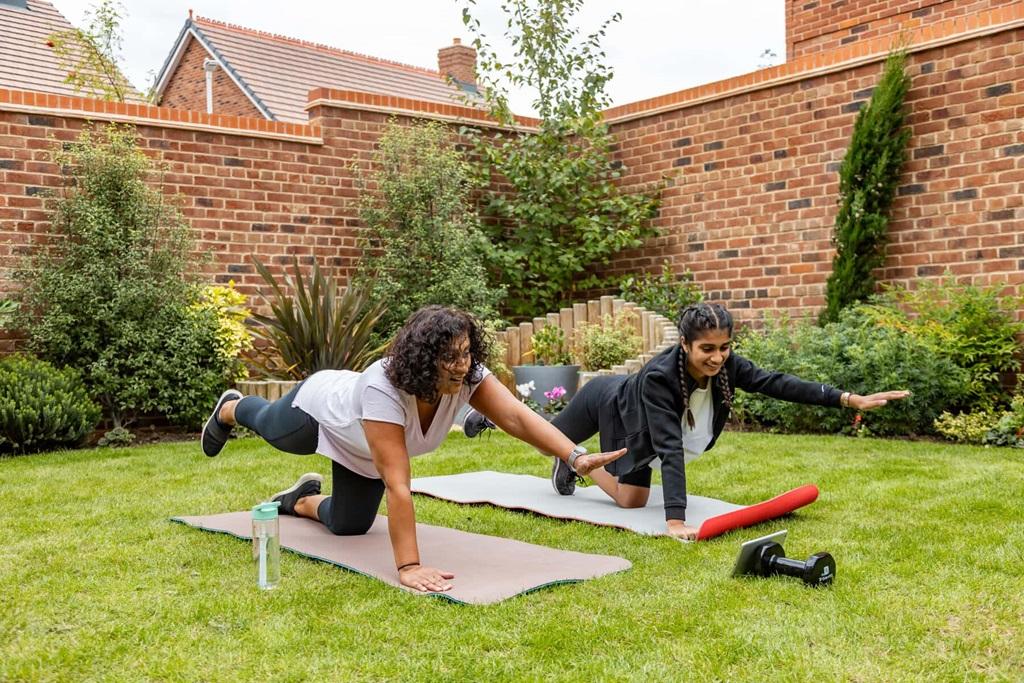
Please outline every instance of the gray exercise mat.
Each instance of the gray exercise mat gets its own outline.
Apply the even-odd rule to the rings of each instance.
[[[485,503],[501,507],[531,511],[546,516],[620,528],[647,535],[667,535],[661,486],[652,485],[648,503],[644,508],[628,509],[619,508],[597,485],[577,487],[573,496],[562,496],[555,492],[549,479],[534,476],[486,471],[479,471],[452,475],[417,478],[412,481],[413,492],[459,503]],[[746,507],[715,499],[692,495],[687,495],[686,524],[699,528],[705,520],[742,509]]]
[[[432,594],[458,603],[489,604],[552,585],[577,582],[629,569],[633,565],[624,558],[559,550],[509,539],[465,532],[449,528],[417,524],[417,536],[422,563],[455,573],[451,591]],[[304,518],[281,516],[280,523],[282,548],[378,579],[400,588],[388,534],[387,517],[379,515],[367,534],[360,536],[334,536],[320,523]],[[225,533],[246,540],[251,539],[251,513],[246,511],[202,516],[181,516],[172,519],[202,530]],[[240,553],[239,561],[251,561],[251,553]],[[284,574],[282,582],[290,580]]]

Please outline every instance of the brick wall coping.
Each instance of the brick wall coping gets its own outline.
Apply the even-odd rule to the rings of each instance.
[[[763,69],[754,72],[611,108],[604,112],[606,122],[613,124],[625,122],[703,103],[849,69],[874,62],[883,61],[899,38],[888,34],[825,53],[809,54],[777,66]],[[917,52],[972,39],[1024,26],[1024,1],[963,17],[956,17],[914,28],[908,23],[904,35],[909,52]]]
[[[777,66],[651,98],[607,109],[604,113],[606,123],[617,124],[763,89],[833,73],[884,60],[899,38],[889,35],[875,38],[825,53],[810,54]],[[446,121],[487,123],[496,128],[486,111],[460,105],[452,105],[350,90],[319,88],[310,91],[307,110],[318,105],[405,115]],[[963,17],[956,17],[930,24],[921,24],[919,19],[905,24],[904,38],[910,52],[918,52],[977,38],[1024,26],[1024,1]],[[520,124],[516,129],[526,131],[535,130],[540,122],[536,118],[516,117]]]
[[[48,93],[0,88],[0,111],[39,114],[49,114],[86,119],[125,122],[133,124],[182,129],[318,144],[324,144],[318,125],[271,121],[265,119],[216,114],[142,104],[111,102],[92,98],[64,96]]]
[[[371,111],[425,118],[442,121],[485,124],[490,128],[535,131],[540,123],[539,119],[522,116],[515,116],[519,126],[499,126],[487,111],[458,104],[451,104],[352,90],[345,90],[326,88],[315,88],[309,92],[309,101],[306,107],[307,111],[316,106],[322,106]]]
[[[0,88],[0,110],[30,113],[49,113],[78,117],[278,139],[323,144],[320,129],[313,125],[216,114],[139,104],[108,102],[95,99]],[[884,60],[896,40],[893,36],[882,36],[828,52],[807,55],[781,65],[608,109],[604,113],[607,123],[615,124],[814,77]],[[317,106],[329,106],[458,122],[475,122],[498,128],[486,111],[458,104],[449,104],[349,90],[315,88],[309,92],[307,110]],[[957,17],[909,30],[905,34],[909,52],[916,52],[964,41],[1024,26],[1024,6],[1022,2],[963,17]],[[516,130],[529,131],[536,129],[539,119],[519,116]]]

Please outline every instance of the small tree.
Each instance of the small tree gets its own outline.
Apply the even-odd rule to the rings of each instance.
[[[513,315],[529,317],[555,308],[579,291],[611,284],[596,272],[621,250],[639,246],[645,238],[655,234],[649,220],[657,213],[657,193],[624,194],[615,183],[622,171],[611,161],[612,138],[602,118],[602,109],[610,103],[605,88],[613,73],[602,61],[605,56],[600,44],[608,25],[621,19],[617,13],[584,38],[572,23],[584,3],[580,0],[514,0],[500,5],[507,19],[505,35],[515,51],[510,61],[502,61],[488,43],[473,12],[474,0],[464,0],[463,20],[475,35],[484,95],[492,116],[506,127],[518,124],[509,107],[505,84],[535,92],[534,106],[540,119],[539,130],[527,133],[486,135],[473,131],[484,175],[495,174],[509,186],[483,192],[484,213],[491,219],[485,225],[493,247],[488,255],[496,277],[509,288],[508,309]]]
[[[52,33],[47,37],[47,45],[53,50],[61,69],[66,72],[64,82],[74,87],[76,91],[105,100],[123,102],[132,92],[132,88],[118,68],[118,58],[123,42],[120,32],[121,14],[119,4],[111,0],[102,0],[86,15],[89,21],[87,28],[73,28]]]
[[[175,207],[165,202],[163,194],[145,181],[157,169],[136,145],[133,128],[110,126],[100,133],[85,130],[76,141],[56,148],[52,155],[65,179],[52,214],[52,237],[18,268],[14,277],[21,285],[16,324],[27,333],[29,348],[54,364],[76,368],[116,429],[130,423],[137,412],[160,411],[181,424],[197,425],[228,378],[237,371],[237,361],[219,352],[219,324],[215,310],[195,304],[198,300],[192,244],[187,225]]]
[[[376,337],[386,340],[416,310],[426,304],[450,305],[466,310],[485,320],[495,318],[505,292],[502,287],[489,285],[483,257],[488,248],[470,199],[471,168],[456,149],[446,129],[437,123],[402,125],[391,122],[380,139],[372,173],[367,177],[357,168],[360,197],[360,216],[365,232],[364,255],[358,267],[357,280],[371,288],[373,300],[384,303],[387,309],[376,328]]]
[[[883,263],[889,210],[896,192],[901,168],[906,158],[906,148],[911,132],[905,126],[906,114],[903,103],[911,81],[905,72],[906,52],[898,51],[888,56],[882,77],[869,102],[857,116],[850,145],[840,168],[840,199],[833,240],[837,250],[826,288],[827,305],[821,316],[821,323],[838,321],[840,311],[854,302],[865,301],[874,293],[875,281],[871,272]]]

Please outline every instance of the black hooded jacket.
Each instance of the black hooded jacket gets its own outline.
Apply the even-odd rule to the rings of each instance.
[[[611,386],[599,410],[601,451],[628,448],[626,455],[604,467],[613,475],[620,476],[645,467],[657,457],[661,459],[666,519],[685,519],[686,486],[682,437],[682,397],[680,389],[679,357],[682,348],[677,344],[656,356],[638,372]],[[841,391],[828,385],[805,381],[785,373],[765,371],[736,353],[731,353],[724,365],[732,389],[737,388],[792,402],[833,407],[840,406]],[[713,437],[706,450],[713,448],[728,418],[719,384],[712,378]],[[696,387],[696,381],[687,373],[686,379],[691,393]]]

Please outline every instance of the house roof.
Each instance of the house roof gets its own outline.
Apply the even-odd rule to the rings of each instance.
[[[295,122],[307,122],[308,91],[318,87],[361,91],[452,104],[462,104],[464,95],[476,96],[476,89],[451,85],[439,71],[399,63],[319,44],[255,30],[206,18],[189,16],[157,79],[156,94],[161,97],[191,40],[199,41],[256,106],[268,119]]]
[[[64,82],[67,71],[61,69],[52,49],[47,44],[48,36],[55,32],[70,30],[75,27],[50,3],[45,0],[27,0],[24,8],[9,4],[0,3],[0,87],[68,95],[83,95],[71,85]],[[141,100],[136,91],[129,87],[131,100]]]

